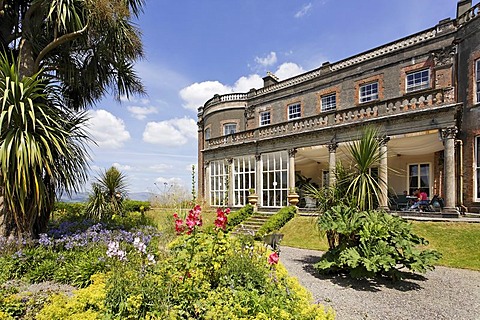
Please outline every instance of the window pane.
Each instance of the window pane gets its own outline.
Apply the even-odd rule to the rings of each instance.
[[[301,108],[300,104],[294,104],[288,106],[288,116],[289,120],[291,119],[300,118],[301,116]]]
[[[378,82],[374,82],[360,87],[360,101],[361,103],[371,101],[378,99]]]
[[[424,89],[429,87],[430,85],[430,74],[429,69],[424,69],[426,70],[423,70],[407,74],[406,89],[407,92]]]
[[[260,115],[260,124],[261,126],[270,124],[270,112],[262,112]]]
[[[321,99],[321,108],[322,112],[333,110],[337,109],[336,108],[336,94],[329,94],[331,95],[323,96]]]

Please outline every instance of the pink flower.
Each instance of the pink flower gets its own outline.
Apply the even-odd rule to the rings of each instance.
[[[183,224],[183,220],[179,218],[178,214],[176,213],[175,212],[173,216],[175,219],[175,228],[177,235],[183,234],[185,227]]]
[[[215,227],[219,228],[220,229],[225,230],[227,225],[228,221],[227,215],[230,213],[230,209],[228,207],[224,212],[221,208],[217,208],[217,217],[215,221]]]
[[[279,260],[279,256],[278,256],[277,252],[274,252],[270,254],[268,258],[268,264],[273,265],[273,264],[277,264]]]

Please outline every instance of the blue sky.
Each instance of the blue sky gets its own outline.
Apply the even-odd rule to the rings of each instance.
[[[197,163],[197,108],[216,93],[243,92],[262,86],[262,77],[270,70],[282,80],[319,67],[325,61],[334,62],[434,26],[442,19],[455,16],[457,0],[366,0],[362,1],[330,0],[297,1],[291,0],[262,1],[254,0],[147,0],[145,12],[137,22],[143,34],[145,59],[137,63],[136,68],[147,90],[148,97],[134,97],[117,102],[107,97],[92,108],[89,129],[98,146],[91,146],[92,176],[114,165],[126,174],[131,192],[158,192],[171,185],[182,186],[189,191],[191,187],[191,166]]]

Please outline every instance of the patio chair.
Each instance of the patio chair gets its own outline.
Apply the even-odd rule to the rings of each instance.
[[[399,211],[403,211],[409,208],[409,202],[406,195],[402,194],[398,194],[396,198],[396,210]]]

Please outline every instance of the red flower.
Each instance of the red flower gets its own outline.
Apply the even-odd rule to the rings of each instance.
[[[274,252],[270,254],[268,258],[268,264],[273,265],[273,264],[277,264],[279,260],[279,256],[278,256],[277,252]]]
[[[227,225],[228,221],[227,215],[230,213],[230,209],[228,207],[224,212],[221,208],[217,208],[217,217],[215,221],[215,227],[219,228],[220,229],[225,230]]]
[[[175,228],[177,235],[183,234],[185,227],[183,224],[183,220],[179,218],[178,214],[176,213],[175,212],[173,216],[175,219]]]

